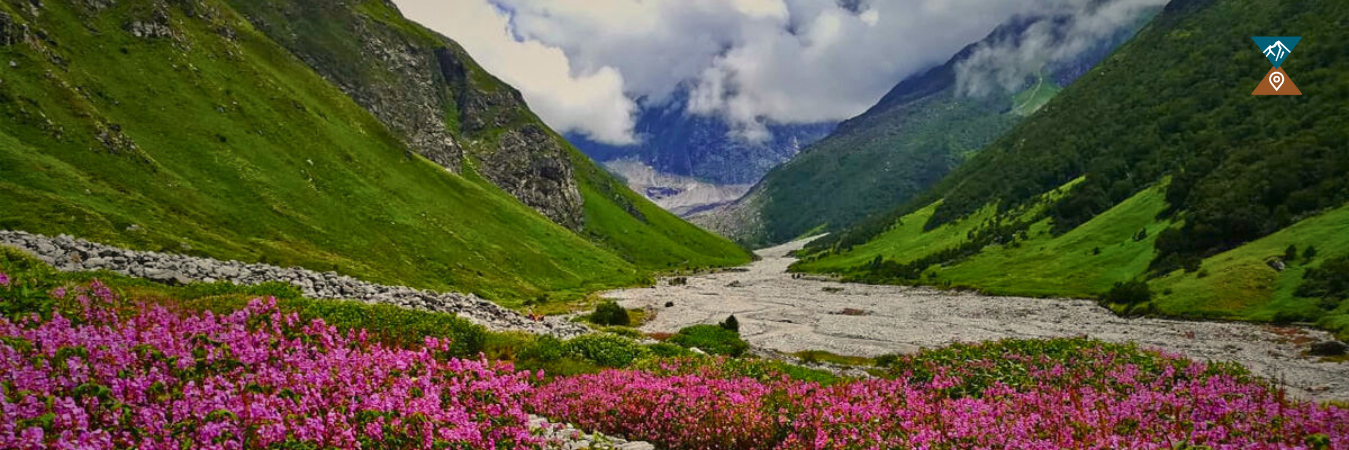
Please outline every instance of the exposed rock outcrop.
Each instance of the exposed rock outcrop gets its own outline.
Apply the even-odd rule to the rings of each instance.
[[[0,11],[0,46],[7,46],[16,44],[22,42],[25,32],[23,26],[16,23],[8,13]]]
[[[306,297],[322,299],[348,299],[371,303],[384,303],[429,311],[455,314],[494,330],[514,330],[570,338],[590,331],[587,327],[558,318],[536,321],[471,294],[444,293],[370,283],[331,272],[318,272],[297,268],[284,268],[261,264],[250,264],[155,252],[128,250],[99,244],[62,235],[55,238],[18,231],[0,231],[0,245],[7,245],[28,252],[61,271],[87,271],[104,270],[165,283],[219,282],[226,281],[242,285],[250,285],[276,281],[296,285]]]
[[[584,207],[568,150],[564,147],[560,138],[547,131],[529,111],[520,93],[486,73],[455,42],[399,17],[397,9],[391,2],[360,6],[342,1],[324,2],[274,2],[236,5],[258,29],[277,41],[377,117],[413,151],[454,172],[460,172],[466,155],[477,161],[473,169],[483,177],[560,225],[579,231],[583,227]],[[293,31],[298,28],[321,28],[334,35],[345,35],[345,39],[322,42]],[[372,8],[381,8],[389,14],[374,18]]]

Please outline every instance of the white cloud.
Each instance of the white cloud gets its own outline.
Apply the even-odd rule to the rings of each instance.
[[[492,4],[478,0],[399,0],[398,5],[403,12],[428,27],[450,36],[463,46],[488,71],[520,90],[533,111],[552,127],[563,132],[578,132],[598,141],[614,144],[628,144],[633,142],[633,115],[637,105],[625,95],[623,73],[610,66],[593,67],[583,71],[576,71],[564,50],[536,40],[519,41],[515,38],[509,14]]]
[[[967,59],[956,66],[959,93],[963,95],[980,96],[999,91],[1016,91],[1026,82],[1027,77],[1048,64],[1072,60],[1138,20],[1145,12],[1166,4],[1168,0],[1117,0],[1101,5],[1085,4],[1077,5],[1066,25],[1055,26],[1047,22],[1038,22],[1014,37],[978,47]]]
[[[612,143],[630,137],[633,100],[658,104],[670,100],[672,92],[683,87],[690,90],[689,112],[722,117],[732,124],[736,134],[750,140],[766,138],[767,124],[810,123],[848,119],[866,110],[902,78],[943,61],[1016,15],[1069,12],[1095,0],[395,0],[407,15],[462,43],[485,67],[520,88],[533,106],[550,125],[565,130],[581,130],[593,136],[607,136]],[[1127,3],[1165,0],[1112,0]]]

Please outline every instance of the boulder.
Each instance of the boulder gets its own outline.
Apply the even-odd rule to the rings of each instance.
[[[1332,340],[1314,343],[1309,346],[1308,355],[1332,357],[1344,355],[1349,352],[1349,345],[1339,341]]]

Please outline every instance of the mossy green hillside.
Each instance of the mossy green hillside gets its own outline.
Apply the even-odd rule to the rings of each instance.
[[[26,41],[0,48],[0,55],[15,62],[0,71],[0,227],[50,234],[66,233],[119,246],[338,271],[372,281],[478,293],[508,304],[546,292],[578,293],[646,281],[650,268],[679,263],[706,265],[742,262],[750,258],[744,251],[681,222],[652,227],[641,221],[632,227],[651,234],[686,233],[698,235],[666,238],[687,245],[716,244],[705,248],[666,249],[667,260],[631,246],[600,245],[553,223],[468,169],[457,175],[410,153],[380,122],[221,2],[204,2],[191,16],[179,7],[158,8],[147,2],[120,2],[101,11],[53,1],[34,17],[14,3],[0,3],[3,12],[33,29]],[[124,29],[129,22],[154,22],[156,11],[165,11],[172,36],[139,39]],[[607,238],[612,229],[597,225],[591,232]],[[649,223],[667,220],[656,211],[646,216]]]

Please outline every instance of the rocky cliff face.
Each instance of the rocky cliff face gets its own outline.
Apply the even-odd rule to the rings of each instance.
[[[584,226],[583,203],[566,151],[552,134],[538,125],[518,92],[485,73],[451,40],[404,20],[392,3],[381,1],[270,2],[258,0],[229,0],[253,25],[293,53],[381,120],[412,150],[456,173],[462,171],[466,156],[476,160],[473,170],[557,223],[577,231]]]

